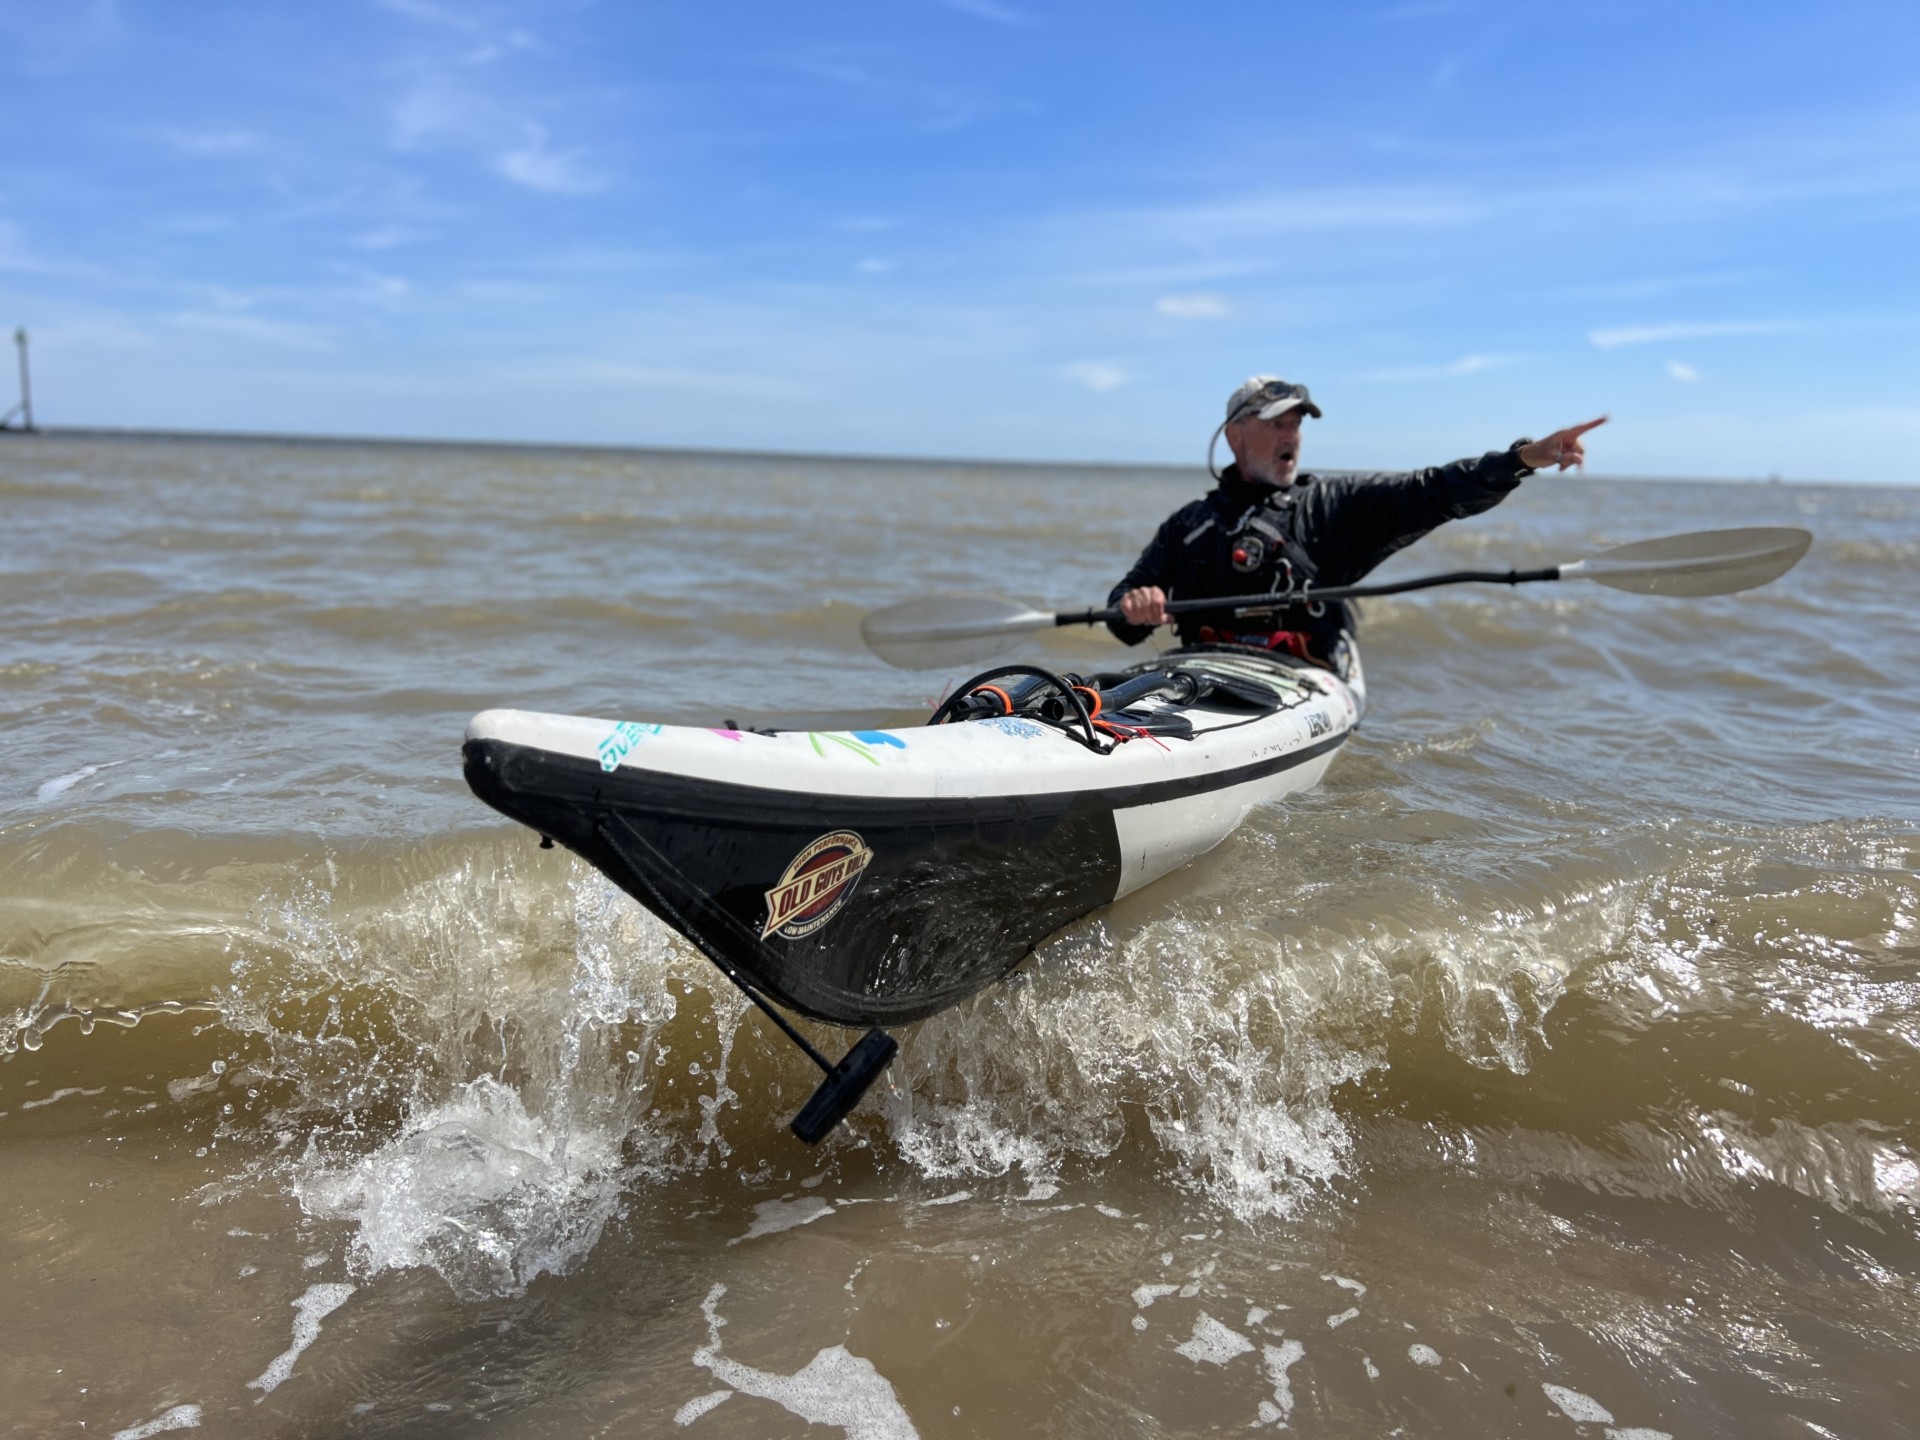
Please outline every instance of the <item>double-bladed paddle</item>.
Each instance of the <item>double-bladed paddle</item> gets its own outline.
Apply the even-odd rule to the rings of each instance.
[[[1288,605],[1382,596],[1460,583],[1516,584],[1582,578],[1616,589],[1638,593],[1690,597],[1735,593],[1766,584],[1794,567],[1812,542],[1811,533],[1795,527],[1755,527],[1695,532],[1630,543],[1568,564],[1527,571],[1458,571],[1384,584],[1302,589],[1254,595],[1172,600],[1165,606],[1170,615],[1220,610],[1238,616],[1274,610]],[[1103,623],[1121,618],[1118,607],[1058,613],[1040,611],[1016,601],[979,596],[931,596],[869,613],[860,626],[867,644],[884,662],[902,669],[938,668],[979,663],[995,658],[1021,636],[1060,626]]]

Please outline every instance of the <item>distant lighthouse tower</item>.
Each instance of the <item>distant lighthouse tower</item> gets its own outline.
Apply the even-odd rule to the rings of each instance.
[[[0,429],[16,429],[26,432],[35,431],[32,412],[27,333],[24,327],[18,327],[14,338],[18,351],[20,402],[0,418]],[[17,415],[20,419],[17,427],[13,423]]]

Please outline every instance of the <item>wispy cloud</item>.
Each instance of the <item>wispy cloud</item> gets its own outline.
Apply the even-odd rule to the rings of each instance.
[[[960,132],[990,118],[1033,114],[1030,104],[1010,100],[1005,93],[977,83],[953,84],[946,69],[930,71],[920,57],[892,45],[862,41],[824,41],[760,55],[755,62],[765,69],[832,88],[857,110],[889,112],[894,122],[940,133]]]
[[[1132,213],[1133,221],[1159,234],[1186,237],[1209,236],[1222,248],[1279,235],[1316,231],[1356,229],[1416,229],[1463,226],[1488,218],[1494,207],[1483,197],[1458,189],[1419,185],[1275,187],[1250,196]]]
[[[41,73],[59,73],[84,64],[105,50],[117,46],[128,37],[117,0],[82,0],[78,3],[0,5],[0,47],[9,66]]]
[[[283,348],[306,351],[321,351],[335,348],[339,337],[332,327],[296,321],[280,320],[238,311],[215,311],[177,312],[166,317],[173,325],[188,329]]]
[[[1345,183],[1315,179],[1313,164],[1282,183],[1249,181],[1245,166],[1199,174],[1187,198],[1130,207],[1091,206],[1062,212],[1035,228],[1038,240],[1076,258],[1088,283],[1168,286],[1217,284],[1234,276],[1267,274],[1308,263],[1322,273],[1333,267],[1428,264],[1408,247],[1484,231],[1483,253],[1504,238],[1517,246],[1530,236],[1590,247],[1658,225],[1707,225],[1789,211],[1796,206],[1920,200],[1920,122],[1904,112],[1840,117],[1786,134],[1733,133],[1682,152],[1632,152],[1568,179],[1546,152],[1521,139],[1506,147],[1484,146],[1444,168],[1445,179]],[[1355,245],[1302,256],[1301,241],[1351,235]],[[1721,283],[1719,277],[1677,277],[1673,285]],[[1725,278],[1766,280],[1766,270],[1753,268]]]
[[[836,85],[877,92],[893,88],[889,76],[901,69],[905,58],[887,47],[870,44],[840,43],[821,43],[802,47],[771,58],[770,63],[808,78]]]
[[[435,79],[415,85],[393,107],[391,118],[391,139],[396,148],[405,151],[417,150],[433,143],[451,139],[470,140],[495,128],[495,124],[486,107],[465,91]]]
[[[1060,373],[1066,378],[1096,393],[1104,393],[1118,388],[1126,384],[1130,377],[1124,369],[1111,363],[1095,362],[1077,362],[1061,367]]]
[[[427,238],[427,231],[405,225],[389,224],[353,235],[348,242],[356,248],[373,252],[383,251],[416,243]]]
[[[450,5],[436,3],[432,0],[378,0],[382,7],[412,19],[465,34],[478,33],[483,27],[483,21]]]
[[[813,395],[812,388],[789,377],[664,365],[645,365],[605,359],[591,359],[539,366],[535,369],[507,371],[511,378],[541,385],[575,383],[626,388],[679,390],[800,399]]]
[[[1164,295],[1155,303],[1157,312],[1168,317],[1183,320],[1222,320],[1231,318],[1233,310],[1226,298],[1218,294],[1209,292]]]
[[[214,235],[232,230],[235,224],[234,217],[216,213],[199,213],[167,216],[155,220],[154,228],[162,233],[184,235]]]
[[[1578,286],[1568,291],[1583,298],[1613,301],[1646,300],[1690,289],[1762,284],[1777,278],[1773,271],[1756,268],[1736,270],[1646,275]]]
[[[30,270],[38,267],[30,254],[17,226],[11,222],[0,219],[0,270]]]
[[[457,293],[464,298],[486,304],[551,306],[556,302],[561,293],[555,286],[534,281],[489,278],[463,281],[456,286]]]
[[[91,312],[59,318],[35,332],[35,339],[44,339],[52,346],[67,350],[139,351],[149,349],[157,342],[149,330],[125,315],[109,312]]]
[[[1408,0],[1408,3],[1395,4],[1379,12],[1376,18],[1391,21],[1454,18],[1474,12],[1478,7],[1467,0]]]
[[[1694,383],[1700,379],[1700,372],[1692,366],[1676,359],[1669,359],[1666,367],[1669,374],[1674,380],[1684,383]]]
[[[607,179],[582,149],[553,150],[546,127],[530,119],[516,119],[505,105],[465,85],[438,76],[411,89],[395,106],[391,118],[392,145],[404,152],[420,152],[444,146],[485,155],[493,171],[505,179],[534,190],[553,194],[584,195],[607,189]]]
[[[253,132],[242,129],[201,130],[167,127],[159,130],[159,138],[170,147],[182,153],[201,156],[233,155],[255,151],[261,146],[260,138]]]
[[[518,184],[544,192],[574,195],[592,194],[605,188],[606,180],[589,167],[580,150],[557,152],[547,149],[545,130],[537,124],[529,124],[522,144],[501,154],[496,163],[499,173]]]
[[[1502,354],[1470,354],[1442,364],[1380,369],[1351,377],[1358,383],[1394,383],[1465,377],[1514,364],[1522,357]]]
[[[993,0],[937,0],[941,5],[950,10],[1007,27],[1025,27],[1034,24],[1033,18],[1025,12],[997,3]]]
[[[1624,326],[1598,329],[1589,333],[1589,342],[1597,348],[1607,349],[1675,341],[1776,334],[1799,328],[1794,322],[1776,320],[1683,322]]]
[[[341,299],[378,303],[390,303],[405,299],[414,293],[414,284],[405,277],[342,266],[336,269],[348,283]]]

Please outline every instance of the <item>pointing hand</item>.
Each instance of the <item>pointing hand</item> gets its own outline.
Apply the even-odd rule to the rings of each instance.
[[[1556,466],[1563,471],[1572,466],[1584,466],[1585,454],[1583,438],[1586,433],[1607,422],[1607,415],[1594,420],[1562,429],[1544,438],[1520,447],[1518,454],[1523,464],[1537,470]]]

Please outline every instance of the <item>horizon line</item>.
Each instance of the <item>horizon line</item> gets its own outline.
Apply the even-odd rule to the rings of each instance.
[[[974,466],[993,468],[1162,471],[1185,474],[1203,467],[1160,461],[1019,459],[827,451],[742,449],[615,442],[548,441],[263,431],[36,425],[31,431],[0,426],[0,436],[120,440],[200,441],[308,445],[409,446],[423,448],[598,452],[891,464]],[[1916,481],[1872,481],[1779,475],[1717,476],[1577,471],[1564,479],[1729,485],[1810,485],[1867,488],[1912,488]],[[1323,474],[1399,473],[1388,467],[1325,466]]]

